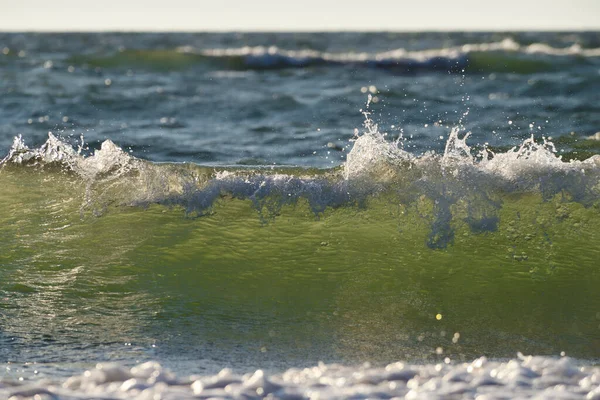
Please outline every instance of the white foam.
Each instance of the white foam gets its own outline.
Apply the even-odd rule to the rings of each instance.
[[[495,153],[486,148],[479,155],[480,161],[473,155],[473,150],[467,143],[470,132],[461,134],[461,129],[457,127],[453,128],[448,137],[443,155],[438,156],[427,153],[420,157],[413,156],[401,149],[398,142],[392,143],[386,140],[384,134],[379,133],[375,124],[367,116],[364,133],[355,139],[353,148],[348,154],[344,169],[345,179],[364,179],[387,180],[391,176],[405,173],[407,169],[416,169],[424,172],[438,170],[443,174],[448,171],[453,172],[455,177],[465,171],[481,173],[488,181],[496,179],[498,186],[511,189],[504,184],[517,181],[521,183],[529,181],[534,188],[539,183],[536,176],[557,173],[556,179],[562,180],[564,175],[569,173],[582,174],[589,172],[599,172],[600,155],[595,155],[584,161],[575,161],[565,162],[558,156],[554,144],[543,136],[541,142],[532,136],[526,139],[519,145],[503,153]],[[412,175],[418,179],[419,173]],[[473,175],[469,179],[477,179]]]
[[[505,178],[509,180],[527,176],[531,173],[546,172],[550,170],[566,170],[573,169],[575,164],[581,164],[577,161],[570,163],[565,163],[556,154],[556,149],[552,143],[544,138],[542,144],[536,143],[532,135],[520,145],[504,153],[495,154],[490,158],[484,158],[481,163],[482,170]]]
[[[95,151],[93,157],[79,158],[77,166],[79,174],[92,179],[101,174],[114,173],[114,176],[122,175],[130,171],[137,164],[137,160],[126,153],[119,147],[109,140],[105,140],[101,145],[100,149]]]
[[[225,169],[221,172],[205,167],[181,164],[157,164],[136,159],[107,139],[93,155],[85,156],[50,133],[47,142],[37,149],[29,149],[20,137],[16,138],[8,156],[2,161],[2,165],[14,164],[45,167],[50,165],[71,171],[83,179],[85,190],[81,210],[101,215],[108,204],[142,206],[155,203],[184,207],[188,213],[204,215],[223,194],[242,199],[250,199],[259,212],[274,216],[284,204],[294,204],[301,198],[306,199],[314,213],[318,215],[327,209],[352,204],[361,204],[374,193],[392,190],[403,194],[403,201],[410,202],[415,200],[415,196],[425,195],[435,200],[437,206],[435,213],[449,221],[451,214],[450,206],[463,198],[487,198],[484,193],[495,192],[533,191],[542,193],[548,198],[562,191],[569,192],[574,200],[586,205],[594,204],[600,197],[600,155],[584,161],[563,162],[556,154],[553,144],[546,140],[539,144],[532,137],[507,152],[495,154],[486,149],[477,160],[467,142],[469,134],[462,134],[458,128],[451,130],[443,155],[429,154],[417,157],[403,150],[401,141],[389,142],[365,112],[364,133],[356,136],[342,170],[334,169],[322,174],[297,169],[292,172],[267,168],[241,169]],[[494,201],[489,206],[496,209]]]
[[[242,375],[226,369],[215,375],[177,377],[156,362],[149,362],[129,369],[116,365],[99,364],[93,369],[67,379],[63,382],[32,381],[28,382],[5,382],[4,386],[0,385],[0,396],[13,400],[33,399],[45,397],[63,399],[205,399],[211,398],[232,399],[336,399],[381,398],[430,399],[450,398],[455,399],[545,398],[600,399],[600,368],[567,357],[557,358],[520,356],[508,361],[492,361],[482,357],[469,363],[454,363],[447,359],[441,363],[420,365],[397,362],[384,367],[330,365],[321,363],[311,368],[299,369],[293,368],[281,373],[270,375],[261,370]]]
[[[30,162],[36,164],[49,164],[55,162],[69,164],[73,162],[77,158],[77,154],[73,148],[59,139],[49,132],[47,141],[38,149],[30,149],[25,145],[21,135],[14,138],[13,144],[8,154],[0,163],[0,164],[11,163],[22,164]]]
[[[355,137],[353,146],[347,156],[344,166],[344,174],[346,179],[354,179],[364,177],[381,179],[385,179],[385,175],[393,172],[402,166],[409,168],[413,158],[410,154],[399,147],[400,143],[398,142],[391,143],[386,140],[384,135],[378,131],[378,126],[369,118],[369,114],[365,112],[365,123],[364,121],[365,132],[361,135]]]
[[[53,133],[49,131],[47,141],[37,149],[30,149],[25,145],[21,135],[15,137],[8,155],[1,161],[0,165],[9,164],[19,164],[39,166],[58,164],[67,169],[75,172],[85,178],[94,179],[97,175],[115,171],[120,174],[127,172],[131,163],[135,162],[135,159],[127,154],[110,140],[103,141],[101,148],[95,152],[93,156],[85,157],[80,153],[81,147],[78,152],[69,144],[56,137]]]
[[[402,48],[377,53],[361,52],[349,52],[341,53],[323,52],[309,49],[299,50],[288,50],[279,48],[275,46],[246,46],[238,48],[223,48],[198,50],[188,46],[182,47],[177,50],[184,53],[193,53],[215,58],[238,57],[244,58],[248,66],[270,66],[280,64],[285,64],[291,66],[302,66],[310,64],[327,63],[379,63],[383,64],[404,61],[409,62],[426,63],[435,59],[458,60],[473,52],[500,52],[530,54],[540,54],[552,56],[567,56],[600,57],[600,48],[582,48],[578,43],[561,49],[542,43],[534,43],[527,45],[521,45],[509,37],[497,42],[468,44],[443,48],[419,50],[409,50]]]

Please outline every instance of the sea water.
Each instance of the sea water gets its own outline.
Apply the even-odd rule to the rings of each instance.
[[[600,118],[594,85],[600,82],[600,37],[596,32],[582,33],[106,34],[0,34],[0,144],[5,149],[0,174],[0,396],[8,398],[393,398],[599,398],[600,316],[600,248],[597,227],[600,220]]]

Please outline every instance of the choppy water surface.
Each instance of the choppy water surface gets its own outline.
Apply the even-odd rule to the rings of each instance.
[[[493,34],[0,34],[0,143],[5,150],[0,172],[0,357],[5,366],[0,379],[0,394],[7,397],[110,398],[262,397],[305,398],[476,397],[598,397],[600,345],[599,247],[600,195],[599,115],[594,89],[600,78],[600,39],[597,33]]]
[[[93,147],[108,137],[137,156],[156,161],[187,161],[208,164],[284,164],[322,167],[341,164],[344,155],[326,146],[345,147],[355,128],[360,127],[367,93],[372,91],[376,98],[373,110],[380,127],[392,137],[410,137],[410,149],[417,154],[427,150],[442,151],[450,128],[462,122],[473,133],[472,143],[514,147],[532,133],[560,138],[561,151],[598,151],[583,139],[597,132],[600,120],[595,88],[600,82],[600,40],[596,32],[585,33],[401,34],[288,34],[0,34],[0,57],[0,143],[5,150],[19,132],[32,143],[42,144],[49,130],[73,134],[76,140],[82,132]]]

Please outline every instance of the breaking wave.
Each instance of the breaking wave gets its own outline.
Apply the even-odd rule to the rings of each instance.
[[[272,46],[265,46],[213,49],[199,49],[188,46],[181,47],[173,50],[133,50],[125,49],[111,56],[78,56],[71,58],[72,62],[104,67],[115,67],[136,65],[159,68],[180,68],[203,64],[237,70],[253,70],[314,67],[319,66],[353,66],[386,69],[395,73],[409,73],[421,71],[494,72],[532,73],[560,69],[561,59],[565,59],[570,63],[578,59],[584,63],[586,59],[600,58],[600,48],[583,48],[576,44],[563,48],[558,48],[542,43],[522,45],[509,38],[498,42],[471,44],[438,49],[416,50],[407,50],[403,48],[378,53],[358,52],[334,53],[309,49],[301,50],[287,50]]]
[[[295,347],[285,340],[306,341],[311,358],[353,361],[378,358],[373,361],[430,359],[441,342],[448,342],[442,353],[449,357],[511,357],[516,349],[534,354],[555,355],[562,351],[587,359],[600,357],[598,342],[598,239],[597,227],[600,222],[600,155],[581,161],[564,162],[556,155],[551,142],[530,138],[508,152],[475,151],[467,144],[468,136],[455,129],[450,133],[444,154],[427,153],[418,157],[402,149],[402,142],[389,142],[369,118],[362,134],[357,136],[343,166],[329,170],[291,167],[209,167],[192,164],[154,163],[132,157],[108,140],[93,154],[86,156],[52,135],[42,147],[30,149],[18,137],[0,169],[0,216],[6,248],[17,252],[10,264],[20,273],[57,264],[78,275],[77,281],[66,279],[52,289],[86,301],[132,321],[118,332],[148,337],[146,324],[160,330],[165,320],[184,333],[183,343],[199,341],[183,327],[189,322],[201,327],[202,336],[217,332],[220,343],[235,342],[241,328],[248,337],[263,337],[265,326],[276,324],[281,336],[279,355]],[[9,286],[27,306],[7,332],[36,332],[43,321],[38,315],[71,315],[74,311],[58,300],[38,301],[28,294],[48,291],[33,281]],[[118,280],[118,292],[129,296],[108,301],[102,293],[113,290]],[[339,318],[315,310],[322,306],[336,308]],[[62,338],[64,327],[50,325],[43,328]],[[450,342],[444,331],[460,332],[461,342]],[[128,304],[142,300],[149,305],[131,312]],[[130,274],[129,267],[146,272]]]
[[[453,209],[466,204],[469,224],[473,230],[495,230],[504,198],[511,195],[530,194],[540,196],[543,201],[549,201],[557,196],[587,207],[600,205],[600,156],[595,155],[583,161],[563,162],[556,152],[553,144],[545,139],[537,142],[533,136],[520,145],[502,153],[495,153],[485,147],[476,155],[466,142],[469,134],[461,135],[457,127],[449,135],[444,154],[438,155],[430,152],[418,157],[403,150],[401,141],[391,143],[377,130],[377,126],[367,117],[364,134],[356,137],[343,167],[326,170],[282,167],[205,167],[193,164],[158,164],[131,157],[108,139],[93,155],[87,157],[50,133],[47,142],[37,149],[29,149],[20,137],[15,138],[13,146],[1,165],[46,168],[54,166],[73,173],[86,183],[85,200],[81,210],[101,213],[108,203],[135,206],[158,204],[183,207],[188,215],[205,215],[224,196],[251,201],[262,216],[276,216],[282,207],[306,201],[314,214],[318,216],[327,210],[347,206],[364,207],[373,196],[393,196],[403,203],[413,204],[425,197],[433,202],[431,231],[427,243],[430,248],[444,248],[453,242]]]

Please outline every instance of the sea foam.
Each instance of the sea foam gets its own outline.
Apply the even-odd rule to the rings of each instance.
[[[469,363],[454,363],[448,359],[437,364],[416,365],[398,362],[382,367],[374,367],[367,364],[355,367],[321,363],[311,368],[299,369],[293,368],[279,374],[268,374],[261,370],[241,375],[225,368],[216,375],[178,377],[154,361],[141,364],[129,369],[112,364],[100,364],[80,375],[71,377],[61,383],[37,382],[0,382],[0,394],[11,400],[38,399],[88,399],[92,398],[113,399],[276,399],[440,399],[463,399],[550,398],[600,400],[600,368],[583,365],[567,357],[556,358],[521,356],[517,358],[502,362],[479,358]]]

